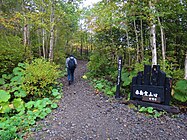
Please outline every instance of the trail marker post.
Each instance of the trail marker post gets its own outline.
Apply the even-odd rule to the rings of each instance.
[[[121,78],[122,64],[122,59],[121,55],[118,59],[118,73],[117,80],[116,91],[115,98],[118,99],[120,98],[120,90]]]

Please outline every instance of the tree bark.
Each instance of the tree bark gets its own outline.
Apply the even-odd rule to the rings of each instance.
[[[26,24],[25,23],[24,28],[23,39],[24,37],[23,42],[24,46],[27,46],[27,35],[28,25]],[[26,20],[25,21],[26,23]]]
[[[165,70],[165,61],[166,55],[165,57],[166,51],[166,50],[164,38],[164,32],[163,28],[161,24],[160,18],[158,16],[158,22],[160,27],[161,37],[162,51],[163,67],[164,72]]]
[[[45,30],[46,29],[42,28],[42,47],[44,60],[46,58],[46,54],[45,43]],[[44,9],[42,5],[42,13],[44,13]],[[44,24],[44,20],[42,16],[42,24]],[[44,4],[44,0],[42,0],[42,4]]]
[[[150,33],[151,37],[150,38],[152,53],[152,65],[157,65],[157,55],[156,40],[156,26],[154,22],[153,24],[154,18],[151,22],[151,26]],[[152,14],[156,13],[153,11],[155,10],[151,3],[151,1],[149,1],[150,9],[154,10],[152,11],[154,12]]]
[[[185,64],[185,75],[184,79],[187,80],[187,51],[186,51]]]
[[[141,60],[144,60],[144,44],[143,33],[143,29],[142,25],[143,27],[142,23],[142,19],[140,20],[141,22]]]
[[[51,20],[50,18],[51,24],[50,37],[50,41],[49,56],[49,61],[52,62],[53,60],[53,56],[54,42],[54,20],[55,22],[54,13],[54,2],[53,0],[51,7]]]
[[[134,19],[134,29],[136,38],[137,52],[136,61],[139,62],[139,48],[138,39],[138,35],[136,27],[136,21]]]
[[[129,50],[130,46],[129,39],[128,29],[125,29],[127,40],[127,47]],[[128,57],[129,60],[127,60],[128,65],[130,66],[130,51],[128,51],[129,56]],[[126,48],[126,50],[127,50],[127,49]],[[124,51],[124,53],[125,53],[125,52]],[[127,58],[127,57],[126,56],[126,58]],[[124,61],[125,61],[125,60],[124,59]]]

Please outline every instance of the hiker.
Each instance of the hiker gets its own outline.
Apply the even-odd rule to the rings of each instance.
[[[68,81],[69,85],[74,82],[74,71],[77,66],[77,62],[76,58],[72,55],[70,55],[66,60],[66,65],[68,76]]]

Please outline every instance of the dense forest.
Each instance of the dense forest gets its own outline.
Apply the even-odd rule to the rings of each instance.
[[[63,76],[63,71],[65,71],[65,59],[69,54],[73,54],[76,58],[88,60],[88,72],[85,77],[92,77],[98,83],[94,86],[109,95],[114,96],[117,73],[117,61],[119,56],[123,57],[122,86],[122,92],[127,99],[130,91],[132,77],[136,75],[138,71],[142,71],[145,64],[156,65],[160,65],[161,69],[166,72],[167,76],[172,78],[172,100],[171,104],[177,102],[177,104],[186,103],[187,99],[187,0],[104,0],[88,7],[82,7],[83,0],[0,0],[0,92],[0,118],[2,122],[0,126],[0,135],[5,139],[18,137],[17,131],[22,132],[28,126],[34,124],[37,118],[44,118],[52,109],[57,107],[56,103],[61,97],[60,84],[56,82],[58,78]],[[13,125],[18,127],[19,123],[15,124],[14,120],[19,118],[23,128],[11,127]],[[22,122],[23,117],[28,122]],[[33,114],[34,110],[38,113]]]

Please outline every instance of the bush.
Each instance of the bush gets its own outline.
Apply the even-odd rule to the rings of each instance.
[[[24,46],[22,45],[21,44],[21,38],[20,38],[17,36],[6,36],[0,35],[0,43],[1,41],[0,46],[0,75],[1,75],[6,72],[6,73],[10,73],[15,66],[17,66],[18,63],[22,61],[23,61],[24,50]]]
[[[37,97],[41,97],[46,95],[50,93],[53,87],[53,85],[56,85],[57,83],[57,81],[56,81],[59,77],[60,72],[56,69],[58,69],[58,66],[55,65],[48,62],[43,59],[35,59],[31,64],[27,63],[26,62],[26,67],[24,71],[24,75],[22,87],[24,91],[25,90],[28,95],[33,95]]]
[[[175,88],[174,98],[181,102],[186,102],[187,100],[187,80],[181,80],[177,82]]]
[[[15,67],[12,74],[3,74],[0,80],[0,138],[1,140],[16,139],[22,139],[25,133],[29,131],[30,127],[35,124],[38,119],[43,119],[54,109],[58,107],[56,103],[62,96],[62,92],[61,94],[60,89],[56,84],[56,80],[58,77],[59,72],[57,70],[57,66],[54,65],[42,59],[35,59],[31,64],[25,63],[27,64],[19,63],[17,68]],[[47,93],[51,93],[48,98],[33,98],[35,99],[30,98],[30,95],[34,95],[34,97],[45,95]],[[32,84],[34,83],[40,81],[38,85]],[[36,89],[34,93],[34,91],[31,93],[32,89]],[[40,93],[45,90],[47,92]],[[24,87],[27,91],[23,89]],[[29,89],[29,85],[31,86]],[[50,91],[47,89],[51,89]]]
[[[88,69],[90,70],[91,74],[91,76],[97,76],[95,77],[106,75],[111,71],[113,71],[115,67],[112,63],[111,65],[112,62],[109,60],[107,55],[99,52],[95,52],[94,54],[90,56],[90,62],[88,64]]]

